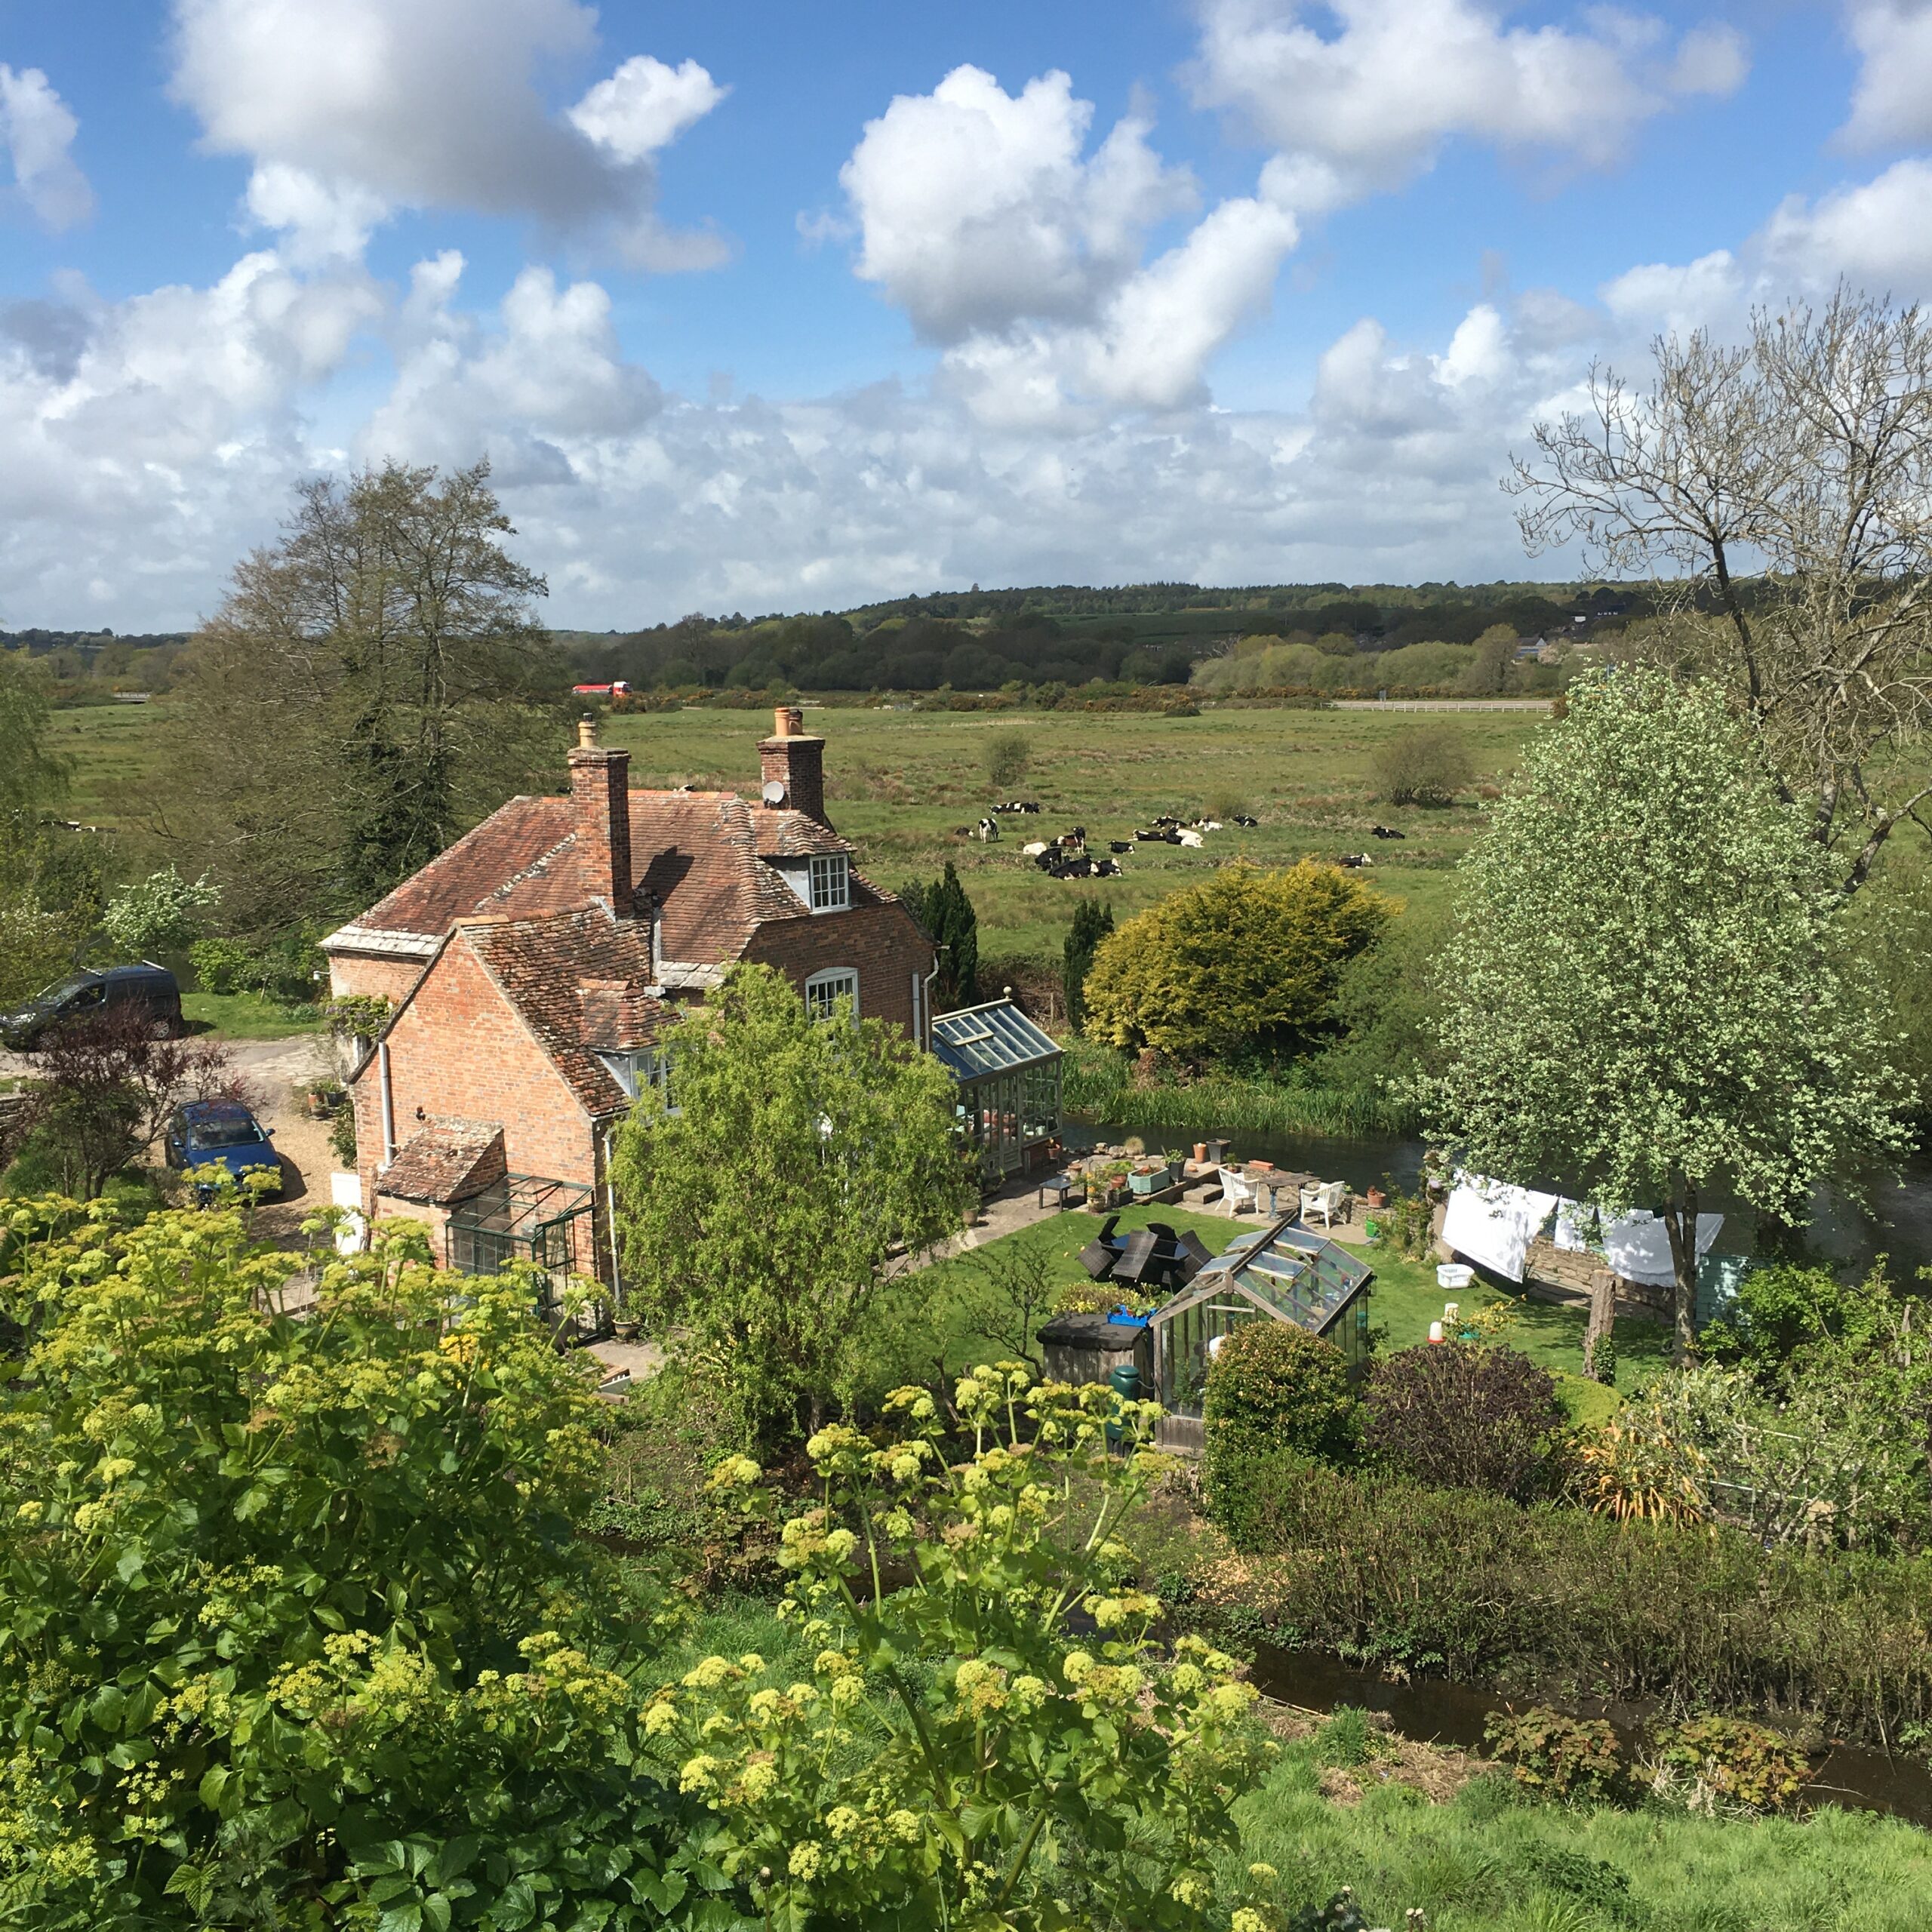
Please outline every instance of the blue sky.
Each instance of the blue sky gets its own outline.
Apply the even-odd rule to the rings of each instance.
[[[1537,417],[1573,404],[1593,356],[1637,371],[1659,328],[1736,329],[1753,303],[1814,299],[1838,278],[1912,299],[1932,276],[1932,0],[1607,8],[1454,0],[1197,0],[1194,5],[587,5],[587,0],[0,0],[0,625],[183,626],[215,607],[235,559],[267,537],[300,477],[374,460],[492,461],[525,556],[550,577],[552,621],[604,628],[709,611],[815,608],[970,582],[1475,579],[1566,572],[1576,560],[1527,561],[1494,481]]]

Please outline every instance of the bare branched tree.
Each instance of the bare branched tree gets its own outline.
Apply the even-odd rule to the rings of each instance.
[[[1503,487],[1521,500],[1518,519],[1531,554],[1579,540],[1591,569],[1616,577],[1647,570],[1657,581],[1661,618],[1651,648],[1727,681],[1761,734],[1790,795],[1811,810],[1813,836],[1837,857],[1842,890],[1856,892],[1894,829],[1909,820],[1925,828],[1931,791],[1917,764],[1898,755],[1932,723],[1932,315],[1839,288],[1826,306],[1754,314],[1746,343],[1724,346],[1701,332],[1654,342],[1655,380],[1641,392],[1601,365],[1591,369],[1589,411],[1536,425],[1534,456],[1515,459]]]

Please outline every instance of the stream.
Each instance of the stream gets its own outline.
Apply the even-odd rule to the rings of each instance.
[[[1251,1679],[1265,1697],[1321,1713],[1346,1704],[1385,1713],[1404,1737],[1481,1752],[1487,1718],[1509,1708],[1503,1699],[1481,1687],[1421,1677],[1392,1683],[1326,1653],[1284,1650],[1258,1641]],[[1806,1809],[1829,1804],[1895,1816],[1922,1828],[1932,1829],[1932,1772],[1924,1763],[1838,1743],[1812,1758],[1815,1776],[1803,1800]],[[1633,1704],[1596,1703],[1571,1707],[1571,1715],[1604,1718],[1612,1724],[1627,1752],[1635,1743],[1653,1709]]]

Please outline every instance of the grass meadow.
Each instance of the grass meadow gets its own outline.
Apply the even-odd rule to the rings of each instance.
[[[980,915],[981,958],[1057,960],[1077,896],[1098,894],[1131,915],[1236,855],[1270,865],[1367,851],[1375,860],[1372,881],[1405,906],[1446,903],[1453,866],[1482,823],[1475,791],[1441,811],[1378,804],[1371,775],[1375,752],[1393,735],[1448,725],[1466,739],[1481,786],[1506,777],[1543,713],[1475,711],[1458,714],[1220,709],[1192,718],[1086,712],[948,713],[808,706],[808,724],[826,736],[829,808],[839,829],[857,841],[868,875],[889,889],[955,861]],[[54,742],[75,761],[75,817],[134,833],[155,806],[156,752],[170,707],[161,700],[146,706],[88,707],[57,713]],[[719,786],[755,795],[759,774],[755,741],[769,728],[768,712],[697,709],[611,718],[605,739],[632,751],[635,784]],[[1140,847],[1125,856],[1124,878],[1096,883],[1051,881],[1020,854],[1025,841],[1083,825],[1100,850],[1164,812],[1185,819],[1237,811],[1260,819],[1258,829],[1210,833],[1202,849]],[[996,789],[986,774],[989,741],[1016,732],[1028,740],[1029,770],[1014,786]],[[1040,817],[1005,820],[1001,841],[989,846],[958,835],[1007,795],[1040,801]],[[1405,832],[1401,841],[1374,840],[1369,828],[1379,823]],[[560,731],[556,771],[561,788],[565,744]]]

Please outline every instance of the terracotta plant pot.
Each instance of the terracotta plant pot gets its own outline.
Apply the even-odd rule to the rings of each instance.
[[[1386,1205],[1387,1198],[1385,1191],[1372,1187],[1365,1191],[1364,1199],[1370,1209],[1380,1209]]]
[[[1192,1158],[1196,1164],[1205,1165],[1208,1159],[1208,1146],[1206,1142],[1195,1143],[1192,1149]]]

